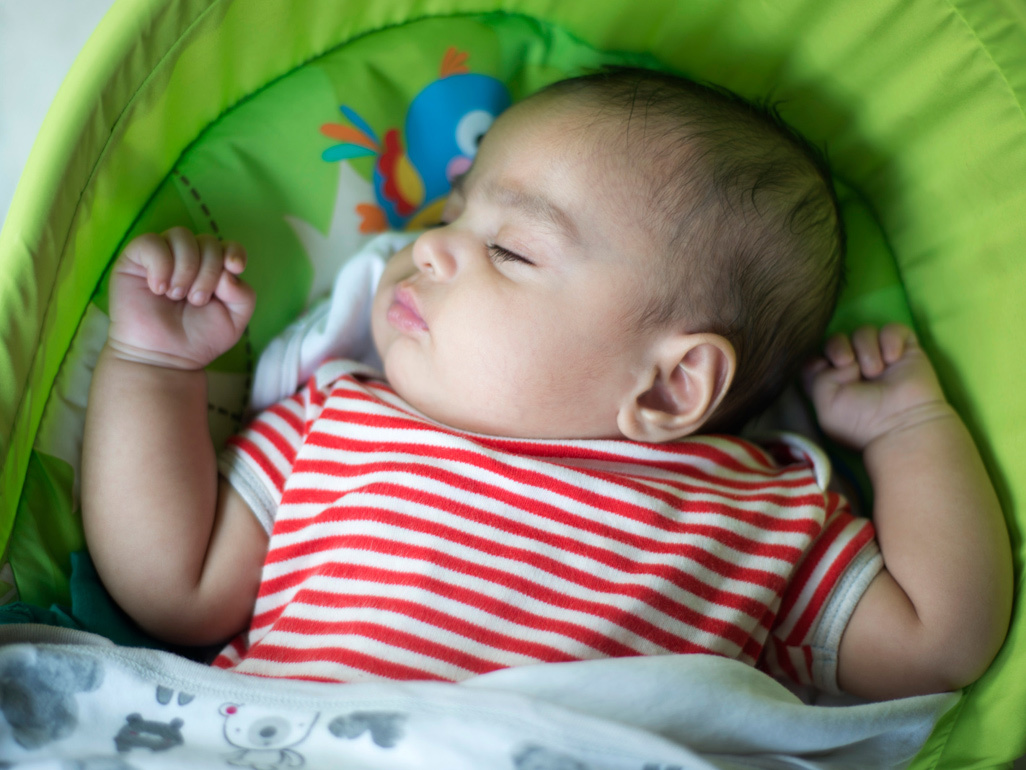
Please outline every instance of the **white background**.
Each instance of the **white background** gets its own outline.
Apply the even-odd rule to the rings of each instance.
[[[34,140],[48,108],[79,50],[111,4],[113,0],[0,0],[0,222],[5,218],[18,180]]]

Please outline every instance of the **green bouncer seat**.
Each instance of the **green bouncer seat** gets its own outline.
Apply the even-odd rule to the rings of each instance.
[[[1026,525],[1026,413],[1019,350],[1026,340],[1021,294],[1026,284],[1026,124],[1026,9],[1011,0],[916,0],[912,2],[817,0],[649,0],[643,3],[529,0],[400,0],[378,3],[302,0],[118,0],[69,73],[36,142],[0,236],[0,601],[20,600],[40,607],[69,602],[72,554],[84,549],[77,499],[78,454],[89,369],[106,329],[106,268],[135,233],[181,224],[246,243],[260,307],[244,340],[211,366],[211,431],[224,438],[243,420],[254,360],[261,350],[325,288],[344,259],[382,227],[414,227],[430,221],[443,194],[429,168],[442,148],[418,159],[413,144],[455,131],[431,100],[447,89],[481,98],[492,112],[556,79],[607,63],[633,63],[665,68],[776,103],[785,119],[827,152],[836,176],[850,238],[850,276],[833,327],[902,320],[913,324],[983,452],[1006,513],[1014,545],[1017,590],[1023,579],[1023,530]],[[990,669],[941,720],[913,767],[967,768],[1000,765],[1026,753],[1026,610],[1018,600],[1008,641]],[[390,136],[406,143],[405,209],[390,208],[376,188],[375,166]]]

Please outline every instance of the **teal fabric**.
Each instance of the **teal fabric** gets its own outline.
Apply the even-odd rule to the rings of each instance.
[[[48,608],[21,602],[0,606],[0,625],[27,623],[41,624],[84,631],[102,636],[120,645],[168,650],[169,646],[154,639],[139,628],[113,601],[103,585],[87,552],[77,552],[71,555],[70,594],[70,605],[53,604]],[[219,649],[215,646],[199,648],[171,647],[170,651],[195,660],[210,661]]]

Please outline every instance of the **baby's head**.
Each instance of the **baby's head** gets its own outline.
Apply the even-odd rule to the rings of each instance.
[[[429,231],[390,261],[375,300],[372,330],[391,385],[414,407],[446,425],[481,433],[536,438],[624,437],[645,441],[667,441],[699,431],[734,429],[772,399],[819,342],[836,300],[843,265],[843,234],[836,201],[823,165],[804,142],[772,116],[731,95],[667,75],[637,70],[617,70],[553,84],[502,114],[484,138],[471,170],[457,181],[443,214],[444,226]]]

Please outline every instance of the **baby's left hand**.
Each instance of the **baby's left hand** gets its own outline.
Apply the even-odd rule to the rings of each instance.
[[[878,330],[874,327],[861,327],[850,336],[837,334],[827,341],[823,357],[811,361],[805,368],[804,379],[805,389],[812,399],[820,425],[830,438],[860,451],[876,440],[890,433],[907,429],[928,420],[952,413],[930,362],[919,346],[913,331],[904,325],[895,323]]]

